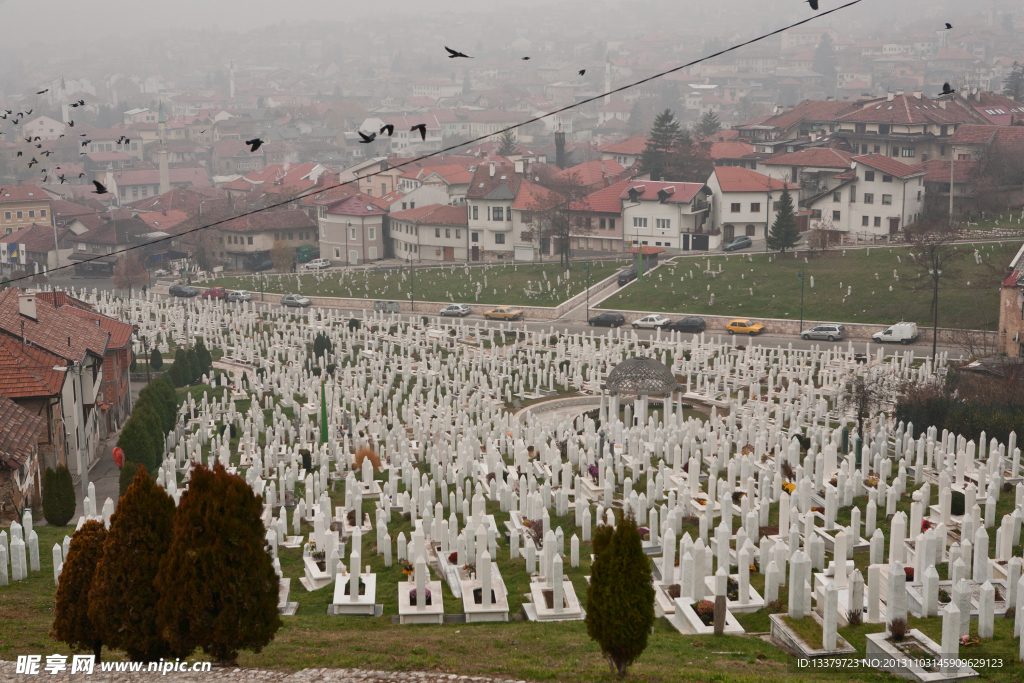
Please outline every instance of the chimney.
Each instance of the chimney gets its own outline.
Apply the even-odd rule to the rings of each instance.
[[[491,161],[489,171],[490,171],[489,175],[493,178],[495,174],[495,163]]]
[[[941,109],[946,109],[947,100],[938,100],[938,103]]]
[[[519,174],[523,173],[523,160],[519,160],[515,162],[515,172]]]
[[[905,89],[899,88],[901,89],[897,89],[895,95],[898,96],[903,96],[905,91],[903,90]]]
[[[913,95],[916,99],[921,100],[923,92],[919,90],[915,90],[917,91],[914,91]]]
[[[894,93],[891,91],[890,90],[887,94],[887,101],[893,101],[894,97]]]
[[[35,295],[33,294],[21,294],[19,297],[19,313],[33,320],[37,320],[36,304]]]
[[[565,168],[565,133],[560,130],[554,133],[556,152],[556,160],[555,164],[558,168],[563,169]]]

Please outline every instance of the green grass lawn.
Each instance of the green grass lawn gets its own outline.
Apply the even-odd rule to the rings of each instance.
[[[917,291],[919,270],[912,262],[905,247],[876,247],[797,257],[748,253],[682,259],[659,267],[641,282],[633,282],[600,304],[607,309],[638,310],[683,314],[705,314],[800,320],[801,307],[801,269],[805,271],[803,319],[810,320],[886,324],[903,320],[930,326],[931,290]],[[994,330],[998,323],[999,281],[1021,242],[960,244],[961,258],[949,269],[958,273],[940,288],[939,326]],[[984,263],[975,263],[974,250],[978,248]],[[704,272],[709,269],[721,273],[713,276]]]
[[[587,271],[582,263],[573,263],[569,272],[568,295],[566,289],[565,270],[556,263],[519,265],[508,264],[467,267],[461,265],[400,271],[352,271],[347,275],[337,272],[326,274],[299,274],[270,275],[265,277],[264,291],[274,293],[299,293],[308,296],[343,297],[407,301],[411,292],[418,301],[512,305],[555,306],[586,289]],[[249,289],[258,298],[260,278],[256,276],[236,276],[220,278],[203,284],[210,287],[223,286],[232,289]],[[593,285],[610,276],[629,263],[625,260],[593,262],[590,267],[590,281]],[[526,289],[539,293],[527,296]],[[478,284],[481,288],[477,299],[476,294]],[[552,284],[549,292],[547,280]]]

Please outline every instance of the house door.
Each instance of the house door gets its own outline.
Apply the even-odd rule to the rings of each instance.
[[[472,253],[471,257],[473,261],[478,261],[480,260],[479,251],[479,247],[477,246],[473,246],[472,249]]]
[[[349,255],[349,265],[359,265],[359,250],[350,250]]]
[[[900,220],[899,218],[889,218],[889,234],[892,235],[898,233]]]
[[[723,235],[724,239],[730,239],[734,237],[734,226],[730,224],[726,224],[723,228]]]
[[[443,257],[444,261],[454,261],[455,257],[454,256],[454,247],[444,247],[444,253]]]
[[[682,243],[681,245],[683,250],[690,250],[690,234],[682,234]]]

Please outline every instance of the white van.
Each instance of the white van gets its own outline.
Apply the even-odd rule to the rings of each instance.
[[[875,342],[892,343],[898,342],[905,345],[917,340],[919,336],[918,329],[916,323],[901,322],[893,325],[884,331],[876,333],[871,337]]]

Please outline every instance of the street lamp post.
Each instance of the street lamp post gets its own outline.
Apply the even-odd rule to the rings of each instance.
[[[800,331],[802,334],[803,327],[804,305],[804,285],[805,281],[804,272],[803,267],[800,272],[796,275],[801,281],[801,302],[800,325]]]
[[[144,352],[146,357],[147,377],[147,385],[151,382],[150,374],[150,359],[148,351],[148,340],[147,336],[140,337],[144,347]]]
[[[584,266],[587,272],[586,308],[586,317],[589,321],[589,300],[590,278],[590,263],[591,262],[587,261]]]
[[[351,231],[351,227],[352,225],[350,220],[347,224],[346,237],[345,243],[346,245],[346,268],[350,266],[349,257],[349,234]]]

